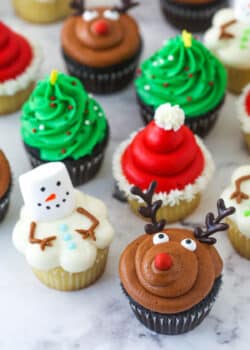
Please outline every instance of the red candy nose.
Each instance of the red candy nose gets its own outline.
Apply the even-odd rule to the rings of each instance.
[[[56,199],[56,194],[52,193],[52,194],[48,196],[45,200],[47,202],[51,201]]]
[[[159,270],[164,271],[169,269],[172,265],[172,259],[170,255],[166,253],[159,253],[155,258],[155,267]]]
[[[96,21],[95,21],[92,26],[92,30],[98,35],[107,35],[109,33],[110,27],[109,23],[105,20],[104,19],[100,19]]]

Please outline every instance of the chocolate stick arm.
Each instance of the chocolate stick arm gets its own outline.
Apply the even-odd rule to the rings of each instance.
[[[96,241],[95,230],[99,223],[98,219],[85,209],[81,207],[78,207],[77,210],[78,213],[88,218],[92,223],[91,227],[88,229],[76,229],[75,231],[80,234],[82,235],[83,239],[85,239],[89,237]]]
[[[235,198],[237,203],[240,204],[242,200],[247,199],[249,199],[249,195],[241,191],[241,184],[246,181],[250,180],[250,175],[246,175],[239,178],[235,181],[235,185],[236,189],[235,190],[232,194],[230,198],[233,199]]]
[[[51,247],[52,245],[52,241],[56,239],[58,237],[54,236],[50,236],[43,239],[39,239],[35,237],[36,228],[37,224],[34,222],[32,222],[30,226],[29,238],[29,242],[32,244],[39,244],[42,251],[44,251],[46,247]]]

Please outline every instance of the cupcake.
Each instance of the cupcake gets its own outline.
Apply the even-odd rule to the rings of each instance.
[[[107,259],[109,247],[113,237],[113,230],[107,219],[107,211],[104,203],[97,199],[74,189],[65,166],[61,161],[53,163],[48,163],[20,176],[19,180],[21,192],[24,200],[24,205],[21,211],[20,218],[13,231],[13,242],[17,250],[25,256],[34,273],[42,283],[52,288],[65,291],[81,289],[95,282],[103,273]]]
[[[250,229],[249,225],[250,207],[250,165],[246,165],[240,167],[236,169],[232,176],[231,183],[225,190],[222,194],[222,197],[227,205],[233,205],[236,209],[235,213],[227,220],[229,227],[228,235],[231,242],[236,251],[242,256],[250,260]]]
[[[140,213],[151,221],[145,227],[145,233],[130,243],[123,252],[120,259],[119,270],[122,288],[129,301],[132,310],[139,321],[151,330],[159,333],[173,335],[184,333],[193,329],[201,323],[211,310],[221,286],[223,263],[219,254],[214,246],[216,240],[212,235],[216,232],[225,230],[229,227],[221,221],[233,212],[235,208],[226,208],[222,199],[217,202],[218,214],[216,218],[211,212],[207,215],[204,227],[197,227],[194,231],[178,228],[164,229],[165,221],[157,221],[156,214],[162,204],[161,200],[152,203],[154,189],[156,184],[152,183],[146,192],[135,186],[132,190],[133,194],[138,195],[147,205],[140,208]]]
[[[0,20],[0,115],[14,112],[20,108],[24,102],[29,96],[34,86],[41,61],[41,56],[39,48],[35,45],[34,45],[21,35],[13,31],[2,22]]]
[[[6,214],[9,206],[9,201],[11,186],[11,172],[9,163],[3,152],[0,149],[0,221],[2,221]]]
[[[23,108],[21,122],[21,135],[32,166],[34,167],[46,162],[63,161],[68,170],[72,181],[75,186],[79,185],[93,178],[99,170],[104,157],[105,149],[108,141],[109,131],[108,124],[103,111],[99,104],[85,91],[79,80],[75,78],[56,71],[52,71],[51,75],[38,83],[30,98]]]
[[[250,150],[250,84],[248,84],[244,89],[238,101],[237,102],[237,115],[240,122],[241,128],[245,142],[249,150]]]
[[[141,204],[140,199],[131,193],[131,188],[135,185],[145,190],[153,180],[157,180],[157,187],[154,194],[154,200],[162,200],[163,204],[158,213],[158,219],[165,219],[169,222],[174,222],[183,219],[188,215],[192,213],[199,203],[202,191],[206,189],[214,170],[214,164],[210,154],[199,137],[195,136],[184,124],[184,112],[177,106],[172,106],[169,104],[164,104],[156,110],[154,121],[150,122],[146,127],[131,135],[131,137],[120,145],[115,153],[113,163],[113,170],[114,176],[118,190],[126,197],[133,211],[138,214],[138,208]]]
[[[163,47],[148,59],[142,63],[141,67],[138,72],[138,76],[135,82],[136,91],[141,114],[146,124],[153,118],[154,112],[160,105],[167,102],[173,105],[178,104],[185,111],[185,122],[193,131],[201,136],[206,135],[214,125],[224,101],[227,81],[226,72],[222,64],[204,47],[202,43],[193,38],[190,33],[183,31],[182,36],[178,36],[174,38],[167,40]]]
[[[69,7],[70,0],[12,0],[13,5],[15,10],[17,14],[25,20],[34,23],[39,23],[43,24],[57,21],[63,18],[70,13],[70,5]]]
[[[85,7],[83,2],[75,1],[73,5],[77,11],[76,16],[69,17],[65,22],[63,27],[61,36],[63,56],[68,70],[70,74],[79,78],[82,82],[88,91],[99,93],[110,93],[124,88],[133,78],[141,51],[142,43],[140,34],[135,20],[127,14],[128,10],[138,4],[133,1],[123,0],[120,6]],[[107,3],[107,1],[101,1],[101,3]]]
[[[239,94],[241,93],[243,88],[250,82],[250,29],[249,25],[250,17],[249,1],[245,0],[237,0],[235,3],[234,8],[223,9],[216,14],[213,20],[212,28],[205,33],[204,40],[205,44],[225,66],[228,72],[228,88],[232,93]]]
[[[161,7],[164,14],[167,20],[174,26],[179,29],[183,29],[184,28],[190,31],[197,32],[201,32],[205,30],[210,26],[212,17],[218,10],[228,5],[228,0],[160,0]]]

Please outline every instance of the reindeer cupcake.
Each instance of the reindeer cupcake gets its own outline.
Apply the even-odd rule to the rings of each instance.
[[[61,37],[63,54],[69,73],[79,78],[82,82],[88,91],[100,93],[109,93],[124,88],[133,78],[141,51],[142,42],[138,27],[134,19],[127,14],[128,10],[136,6],[137,2],[127,0],[119,1],[117,6],[105,6],[108,1],[98,1],[105,5],[96,7],[87,1],[72,1],[72,7],[76,10],[76,14],[65,21],[62,31]]]
[[[229,226],[221,221],[234,212],[234,207],[226,208],[222,199],[217,201],[218,214],[216,218],[211,212],[207,215],[204,227],[198,227],[193,231],[182,228],[174,228],[164,229],[165,220],[157,221],[156,214],[162,204],[161,199],[152,203],[153,194],[157,184],[153,182],[145,192],[134,186],[131,191],[145,201],[146,205],[139,208],[141,215],[152,221],[145,226],[145,234],[141,236],[129,244],[122,254],[119,269],[122,287],[129,300],[130,305],[138,320],[150,329],[158,333],[167,334],[178,334],[190,331],[201,323],[211,310],[221,285],[223,264],[220,256],[214,246],[216,240],[212,235],[217,232],[226,230]]]

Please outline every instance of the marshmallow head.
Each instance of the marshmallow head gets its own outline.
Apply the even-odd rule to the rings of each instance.
[[[240,21],[247,23],[250,23],[250,0],[236,0],[234,3],[235,12],[236,18]]]
[[[40,166],[20,176],[19,180],[21,192],[24,200],[25,206],[31,217],[34,221],[41,221],[45,222],[64,218],[66,216],[70,215],[75,208],[76,204],[74,189],[68,173],[64,164],[60,162],[51,162]]]

